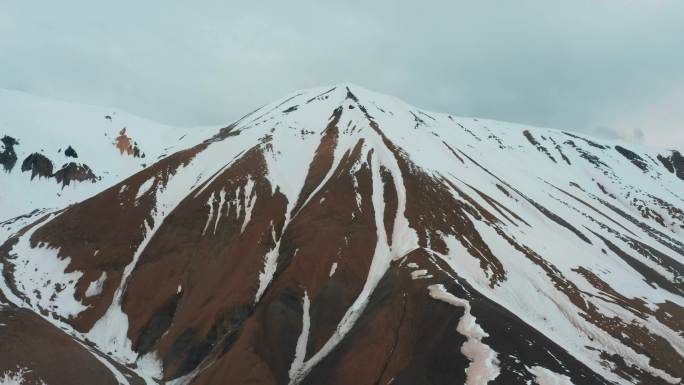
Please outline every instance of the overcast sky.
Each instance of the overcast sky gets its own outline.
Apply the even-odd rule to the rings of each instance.
[[[144,117],[181,126],[225,124],[251,110],[298,89],[349,81],[379,92],[393,94],[419,107],[458,115],[483,117],[585,132],[658,146],[684,148],[684,0],[642,0],[390,1],[174,1],[61,1],[5,0],[0,3],[0,86],[58,99],[116,107]]]

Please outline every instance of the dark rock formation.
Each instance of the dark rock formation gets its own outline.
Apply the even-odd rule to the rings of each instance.
[[[33,153],[24,159],[22,163],[21,170],[22,172],[31,171],[31,179],[33,180],[36,176],[48,178],[53,175],[53,164],[51,160],[45,156],[39,153]]]
[[[65,151],[65,156],[74,158],[78,158],[77,152],[74,150],[72,146],[69,146]]]
[[[674,173],[680,179],[684,180],[684,157],[679,151],[673,150],[670,155],[665,156],[661,155],[656,156],[658,159],[670,173]]]
[[[15,138],[5,135],[0,141],[3,144],[0,148],[0,165],[2,165],[5,171],[10,172],[13,168],[17,160],[17,156],[14,150],[14,146],[20,144]]]
[[[90,167],[85,164],[81,164],[73,162],[69,162],[71,163],[64,164],[54,175],[58,183],[61,183],[63,187],[69,185],[73,181],[81,182],[85,181],[89,181],[93,182],[97,181],[97,177],[90,168]]]
[[[630,160],[634,165],[640,168],[644,172],[648,171],[648,167],[646,161],[640,156],[634,152],[625,148],[621,146],[615,146],[615,150],[617,151],[626,158]]]

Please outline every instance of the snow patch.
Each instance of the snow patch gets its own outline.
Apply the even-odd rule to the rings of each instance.
[[[245,215],[243,223],[241,227],[241,233],[243,233],[245,229],[251,218],[252,210],[254,206],[256,199],[256,192],[252,195],[254,185],[254,181],[250,178],[247,182],[245,186],[244,192],[245,208]]]
[[[270,283],[276,270],[277,264],[277,260],[279,253],[280,240],[278,240],[275,245],[273,249],[268,252],[267,253],[264,258],[264,266],[262,270],[259,275],[259,287],[256,294],[255,299],[255,303],[258,303],[261,297]],[[272,220],[271,223],[271,227],[272,235],[273,239],[276,239],[275,229]]]
[[[303,307],[302,330],[296,345],[295,356],[289,370],[289,376],[291,381],[299,376],[303,368],[310,327],[310,316],[309,312],[310,306],[310,302],[307,291],[305,291],[303,299]]]
[[[411,272],[411,278],[414,280],[424,278],[430,278],[433,276],[428,274],[427,275],[428,271],[425,269],[421,269],[419,270],[415,270]]]
[[[25,384],[25,375],[32,371],[26,368],[18,367],[16,371],[6,371],[0,375],[0,385],[21,385]],[[46,385],[42,379],[39,379],[37,385]]]
[[[208,217],[202,232],[202,235],[205,235],[207,229],[213,217],[214,211],[213,205],[215,198],[215,194],[213,191],[212,193],[208,199],[206,204],[209,208],[209,210]]]
[[[140,185],[136,194],[135,200],[137,201],[139,199],[150,190],[153,186],[155,179],[155,177],[150,177],[152,178],[147,179],[144,183]]]
[[[100,276],[96,281],[92,281],[89,285],[85,293],[85,297],[90,297],[98,295],[102,292],[104,283],[107,278],[107,274],[106,272],[102,272]]]
[[[532,367],[525,367],[529,372],[535,376],[535,380],[538,385],[573,385],[569,377],[554,372],[545,368],[538,366],[534,366]]]
[[[219,222],[221,218],[221,211],[223,206],[226,201],[226,195],[225,188],[222,188],[219,194],[220,199],[216,215],[216,219],[214,225],[213,234],[216,234],[216,232]]]
[[[26,295],[29,306],[37,307],[66,318],[75,316],[87,308],[75,298],[75,287],[73,283],[78,281],[83,274],[81,271],[65,272],[70,263],[70,258],[59,258],[59,249],[40,244],[34,248],[30,246],[30,239],[39,226],[34,226],[21,237],[9,253],[11,259],[9,261],[14,267],[13,276],[17,289]]]

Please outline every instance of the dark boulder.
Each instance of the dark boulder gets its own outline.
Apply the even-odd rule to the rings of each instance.
[[[14,146],[20,144],[15,138],[5,135],[0,141],[2,143],[2,147],[0,147],[0,163],[3,167],[5,171],[10,172],[13,168],[17,160],[17,156],[14,150]]]
[[[657,156],[658,159],[670,173],[674,173],[678,178],[684,180],[684,157],[678,151],[674,150],[670,154],[666,156],[660,155]]]
[[[98,179],[88,165],[84,164],[80,164],[73,162],[69,162],[71,163],[64,164],[54,175],[58,183],[61,183],[63,187],[70,184],[73,181],[81,182],[86,181],[96,182]]]
[[[22,172],[31,171],[31,178],[32,180],[37,176],[49,178],[53,175],[53,164],[51,160],[45,156],[39,153],[33,153],[24,159],[23,163],[21,168]]]
[[[71,146],[67,146],[69,147],[65,150],[65,156],[74,158],[78,158],[77,152]]]

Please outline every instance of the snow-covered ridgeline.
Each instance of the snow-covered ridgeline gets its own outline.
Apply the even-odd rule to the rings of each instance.
[[[425,119],[425,125],[435,129],[409,132],[400,129],[406,117],[400,117],[402,108],[388,108],[384,104],[383,109],[392,110],[392,115],[373,110],[374,115],[390,120],[381,124],[393,128],[384,131],[389,138],[409,153],[409,158],[425,169],[443,175],[449,175],[456,169],[459,177],[450,181],[470,192],[471,197],[494,212],[493,206],[460,181],[464,180],[515,211],[532,226],[508,225],[503,230],[548,260],[574,282],[586,282],[579,289],[598,294],[597,290],[572,270],[580,266],[586,266],[628,298],[645,298],[651,306],[668,300],[683,305],[682,297],[651,287],[645,281],[626,278],[641,275],[613,253],[585,228],[605,235],[605,230],[590,216],[579,214],[586,209],[545,182],[567,189],[599,208],[610,220],[596,217],[612,227],[616,223],[637,235],[639,240],[656,249],[681,261],[682,256],[672,252],[636,225],[598,203],[594,197],[605,196],[600,187],[607,186],[615,191],[617,198],[605,198],[633,216],[642,219],[640,214],[623,199],[627,193],[662,195],[660,183],[675,186],[679,183],[673,175],[653,183],[655,174],[636,172],[633,164],[613,150],[600,150],[575,138],[576,145],[582,147],[583,151],[602,159],[609,171],[598,170],[577,152],[565,148],[564,153],[575,166],[560,164],[566,171],[559,173],[556,167],[540,167],[545,156],[527,143],[520,129],[508,124],[495,132],[510,148],[504,156],[512,160],[503,163],[488,154],[495,150],[495,142],[486,143],[487,137],[476,139],[464,134],[461,126],[470,126],[473,132],[479,134],[489,125],[504,126],[496,121],[475,122],[457,118],[444,119],[443,115],[430,113],[438,123]],[[521,263],[522,255],[509,259],[505,256],[519,254],[491,228],[471,217],[489,247],[495,246],[494,254],[504,262],[505,269],[513,280],[528,280],[534,277],[540,281],[537,286],[527,290],[507,282],[493,290],[488,287],[489,281],[476,260],[458,243],[449,245],[451,250],[460,250],[443,257],[452,261],[452,268],[460,272],[467,265],[471,274],[464,274],[471,284],[564,346],[570,341],[577,341],[572,350],[588,366],[620,383],[625,382],[600,365],[598,356],[583,346],[602,345],[591,341],[595,334],[601,335],[612,351],[622,352],[631,363],[669,382],[678,380],[650,365],[646,357],[634,351],[577,315],[578,309],[543,275],[539,278],[540,268],[529,262]],[[514,187],[571,223],[592,240],[590,247],[566,229],[551,221],[519,195],[508,196],[500,191],[497,180],[469,161],[461,162],[448,151],[434,151],[443,139],[479,162],[487,170],[502,177],[514,175]],[[677,351],[681,350],[681,337],[650,316],[645,322],[624,311],[616,313],[602,302],[591,301],[607,316],[615,314],[638,323],[669,341]],[[573,318],[572,322],[556,319],[546,319],[539,311],[539,301],[549,301],[533,293],[557,293],[551,307],[561,303],[565,310],[558,313]],[[671,279],[673,275],[656,263],[635,253],[623,240],[610,238],[612,242],[633,254],[649,267]],[[541,138],[555,138],[558,144],[569,138],[558,131],[532,129],[533,134]],[[589,331],[577,340],[577,335],[558,336],[566,332],[571,334],[578,325]],[[651,227],[663,229],[660,225],[651,220]],[[605,252],[612,258],[595,258]],[[517,293],[526,293],[527,298],[516,298]],[[583,185],[573,190],[572,183]],[[500,295],[513,299],[501,301]],[[597,182],[586,184],[591,177]],[[453,258],[458,258],[459,263],[453,263]],[[574,255],[571,259],[565,258],[568,254]],[[679,232],[673,225],[672,232]],[[587,253],[587,246],[594,251]],[[549,227],[557,229],[549,232]]]
[[[144,119],[113,108],[99,107],[48,99],[13,90],[0,89],[0,139],[6,135],[19,142],[12,147],[18,159],[10,172],[0,166],[0,221],[25,214],[37,208],[57,209],[85,199],[117,183],[156,161],[161,157],[201,142],[219,129],[215,127],[182,128],[171,126]],[[30,171],[22,172],[23,162],[30,154],[39,153],[51,161],[54,173],[65,164],[71,162],[87,165],[98,178],[96,182],[73,182],[64,187],[53,178],[49,179],[37,176],[32,180]],[[137,157],[121,151],[116,146],[117,138],[124,127],[132,145],[137,145],[141,153]],[[65,151],[71,146],[73,153]],[[0,143],[0,152],[5,145]]]
[[[676,379],[650,365],[648,357],[637,353],[630,348],[578,314],[580,310],[570,300],[567,294],[558,290],[555,286],[541,271],[537,265],[525,258],[523,254],[514,249],[491,228],[481,223],[475,222],[478,231],[483,237],[494,254],[502,263],[508,272],[507,279],[494,289],[490,287],[488,278],[479,266],[479,259],[469,255],[466,249],[455,239],[447,237],[447,244],[450,250],[449,255],[441,257],[482,294],[505,307],[529,324],[562,346],[591,369],[617,383],[628,383],[600,364],[599,351],[605,349],[619,353],[628,362],[672,383],[676,383]],[[615,313],[601,301],[591,301],[604,313],[609,316],[616,314],[627,320],[632,319],[653,332],[660,323],[651,317],[646,321],[635,318],[625,310]],[[643,282],[635,283],[643,288],[645,294],[658,295],[675,299],[676,297],[666,292],[652,288]],[[674,344],[682,339],[673,331],[661,326],[659,331],[670,337],[669,341]],[[572,252],[572,247],[559,241],[557,252],[561,252],[565,246],[567,250],[558,256],[567,255],[568,250]],[[588,284],[579,287],[589,292],[597,292],[593,286]],[[584,278],[576,277],[573,282],[584,282]],[[543,256],[549,258],[548,252]],[[586,349],[587,345],[594,349]],[[534,243],[531,250],[535,250]]]

